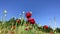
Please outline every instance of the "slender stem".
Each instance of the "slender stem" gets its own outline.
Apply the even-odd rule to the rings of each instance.
[[[16,32],[15,30],[16,34],[18,34],[17,30],[18,32],[17,25],[17,21],[16,24]]]
[[[12,22],[12,26],[11,31],[13,28],[13,24]]]

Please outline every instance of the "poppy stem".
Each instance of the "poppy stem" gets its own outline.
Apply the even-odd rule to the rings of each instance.
[[[17,21],[16,24],[16,32],[15,30],[16,34],[18,34],[17,31],[18,31],[17,26]]]
[[[12,22],[12,26],[11,31],[13,28],[13,24]]]

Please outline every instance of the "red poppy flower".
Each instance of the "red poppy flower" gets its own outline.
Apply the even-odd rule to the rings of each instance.
[[[46,29],[49,27],[46,25],[43,27]]]
[[[26,26],[25,30],[29,30],[28,26],[27,28]]]
[[[19,19],[15,21],[18,23],[20,23],[20,19]]]
[[[30,18],[32,14],[30,13],[32,12],[27,12],[26,14],[26,18]]]
[[[31,23],[29,24],[35,24],[35,20],[33,18],[29,18],[28,21],[29,22]]]

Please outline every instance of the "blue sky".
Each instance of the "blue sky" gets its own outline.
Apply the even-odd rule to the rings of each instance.
[[[49,27],[51,21],[51,27],[54,27],[54,15],[56,18],[56,27],[60,27],[60,0],[0,0],[0,19],[2,19],[2,12],[6,9],[8,13],[7,14],[7,18],[6,16],[7,20],[14,16],[18,18],[19,15],[17,14],[21,14],[24,10],[25,12],[25,13],[29,11],[32,11],[32,18],[34,18],[37,24],[46,25],[48,25]],[[50,19],[51,19],[51,20],[50,21]]]

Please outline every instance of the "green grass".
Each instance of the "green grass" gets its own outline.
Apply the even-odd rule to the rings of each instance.
[[[17,34],[48,34],[50,33],[46,33],[35,29],[34,27],[30,30],[25,30],[26,27],[24,23],[21,27],[21,25],[18,25],[20,26],[14,29],[9,29],[9,27],[1,29],[3,28],[1,28],[2,26],[0,28],[0,32],[1,30],[0,34],[14,34],[12,33]],[[31,26],[30,24],[28,27]],[[5,31],[5,32],[4,33],[4,31]]]
[[[28,22],[24,21],[24,23],[22,19],[20,23],[19,23],[12,21],[11,21],[7,23],[3,23],[5,24],[0,23],[0,34],[51,34],[49,33],[43,32],[43,29],[40,30],[36,27],[39,27],[35,25],[37,24],[32,24],[32,25]],[[26,30],[26,26],[24,25],[28,24],[27,28],[28,26],[28,28],[33,27],[30,29]],[[10,26],[17,26],[15,28],[15,29]],[[56,33],[52,32],[54,33],[52,34],[58,34]],[[22,25],[22,23],[23,23],[23,24]],[[15,24],[16,25],[14,25],[14,24]]]

